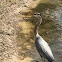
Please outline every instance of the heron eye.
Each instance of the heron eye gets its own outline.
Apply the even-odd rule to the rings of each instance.
[[[36,14],[39,15],[40,15],[40,13]]]

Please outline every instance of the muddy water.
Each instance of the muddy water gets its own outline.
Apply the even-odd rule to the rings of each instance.
[[[31,13],[38,12],[40,12],[43,19],[43,21],[39,28],[39,33],[49,44],[51,48],[55,58],[55,62],[62,62],[62,12],[61,1],[56,0],[58,1],[54,0],[54,1],[49,0],[51,1],[43,2],[42,1],[38,4],[37,5],[35,8],[31,9]],[[18,42],[18,47],[19,55],[21,55],[21,56],[26,58],[27,57],[33,58],[31,59],[36,61],[35,62],[38,60],[40,62],[41,62],[40,59],[41,61],[40,55],[39,57],[38,53],[35,48],[34,39],[34,35],[33,31],[35,24],[38,20],[36,18],[33,17],[29,18],[27,19],[29,20],[25,20],[21,23],[19,23],[19,29],[20,29],[18,33],[18,40],[22,42]],[[26,12],[24,16],[27,16],[27,14],[30,15],[27,13]],[[24,25],[22,25],[23,22]],[[35,61],[30,61],[33,62]]]

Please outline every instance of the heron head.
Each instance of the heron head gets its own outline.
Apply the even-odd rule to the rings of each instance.
[[[41,18],[41,14],[39,13],[34,13],[34,16],[38,18],[38,19]]]
[[[39,21],[41,25],[42,19],[41,14],[39,13],[34,13],[34,16],[38,18],[40,21]]]

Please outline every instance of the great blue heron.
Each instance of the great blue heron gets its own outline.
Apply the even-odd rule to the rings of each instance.
[[[39,26],[40,25],[42,21],[42,17],[41,17],[40,13],[36,13],[34,14],[38,19],[40,21],[37,22],[34,30],[35,36],[35,42],[36,48],[38,51],[41,57],[46,58],[49,62],[53,62],[54,61],[54,57],[50,48],[47,42],[38,34],[38,30]]]

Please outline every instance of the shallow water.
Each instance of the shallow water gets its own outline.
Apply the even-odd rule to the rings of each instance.
[[[62,8],[61,4],[62,0],[61,2],[57,0],[55,0],[51,2],[50,1],[48,2],[43,2],[45,3],[40,2],[35,8],[31,9],[32,10],[31,13],[38,12],[40,12],[42,16],[43,20],[43,21],[39,28],[39,33],[49,44],[52,50],[53,54],[55,58],[55,62],[62,62]],[[30,20],[28,17],[28,20],[22,23],[25,23],[27,22],[27,25],[25,24],[25,28],[24,28],[20,29],[21,32],[19,32],[18,38],[21,36],[23,42],[18,42],[21,43],[23,47],[24,44],[24,47],[21,48],[25,49],[23,51],[25,52],[23,54],[27,55],[25,54],[28,53],[31,51],[32,51],[33,47],[35,47],[34,44],[33,40],[34,42],[34,36],[33,31],[36,21],[39,21],[35,18],[31,17]],[[28,54],[28,57],[32,57],[30,56],[32,55]],[[25,30],[26,29],[26,31],[23,32],[23,29]],[[31,33],[29,34],[27,34],[27,33],[28,30],[28,33]],[[24,14],[27,15],[27,13]],[[19,43],[18,46],[20,46]],[[19,55],[21,54],[20,52]],[[33,56],[32,58],[34,59]],[[23,25],[21,26],[23,27]],[[35,55],[34,53],[33,55]],[[29,46],[26,46],[27,45]],[[27,27],[27,29],[26,28]]]

